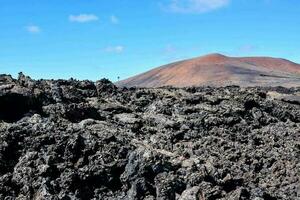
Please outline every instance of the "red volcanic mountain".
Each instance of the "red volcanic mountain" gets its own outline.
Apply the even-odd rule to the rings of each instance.
[[[172,86],[176,87],[197,86],[201,86],[205,85],[216,86],[239,85],[244,87],[249,86],[283,86],[287,87],[300,86],[300,65],[284,59],[265,57],[229,57],[219,54],[212,54],[173,63],[159,67],[144,73],[116,83],[119,86],[134,87],[151,87]]]

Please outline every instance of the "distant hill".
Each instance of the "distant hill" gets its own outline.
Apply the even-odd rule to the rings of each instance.
[[[119,86],[134,87],[151,87],[172,86],[176,87],[195,86],[205,86],[203,85],[217,86],[238,85],[243,87],[250,86],[282,86],[289,87],[300,86],[300,65],[284,59],[267,57],[230,57],[219,54],[209,54],[209,55],[181,61],[159,67],[144,73],[116,83]]]

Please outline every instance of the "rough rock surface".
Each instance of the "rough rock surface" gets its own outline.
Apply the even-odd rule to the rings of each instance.
[[[116,87],[106,79],[97,82],[69,80],[43,80],[35,81],[21,74],[18,79],[3,75],[0,76],[0,199],[11,200],[33,199],[37,200],[50,199],[143,199],[152,200],[157,199],[166,200],[178,199],[182,200],[245,199],[299,199],[300,167],[300,103],[299,98],[300,88],[241,88],[237,87],[213,88],[208,87],[190,88],[129,89]]]

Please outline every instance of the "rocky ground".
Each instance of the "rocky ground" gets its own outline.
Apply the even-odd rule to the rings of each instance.
[[[300,177],[300,88],[249,88],[245,89],[237,87],[214,88],[206,87],[178,89],[172,88],[146,89],[134,89],[118,88],[105,79],[97,82],[69,80],[44,80],[34,81],[20,73],[19,79],[15,79],[5,75],[0,76],[0,199],[10,200],[34,199],[38,200],[51,199],[122,199],[173,200],[254,199],[258,200],[289,199],[300,199]]]

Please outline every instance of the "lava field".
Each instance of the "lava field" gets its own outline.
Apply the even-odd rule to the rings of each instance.
[[[300,199],[300,88],[285,88],[281,87],[271,88],[244,88],[232,86],[218,88],[202,87],[174,88],[170,87],[156,88],[119,88],[105,79],[95,82],[90,81],[64,80],[33,80],[21,73],[16,80],[8,75],[0,75],[0,200],[25,200],[29,199],[40,200],[112,199],[129,200],[141,199],[150,200],[199,200],[230,199],[234,200],[247,199],[263,200],[284,199]]]

